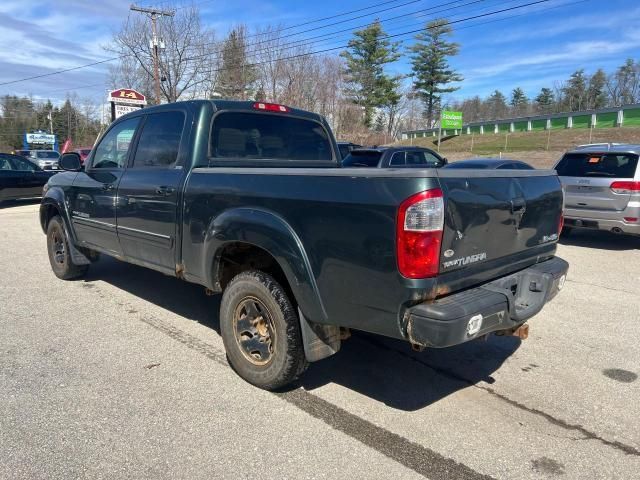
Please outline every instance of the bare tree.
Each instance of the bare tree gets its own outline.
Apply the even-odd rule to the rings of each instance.
[[[163,17],[158,20],[158,34],[161,44],[159,59],[159,65],[161,80],[161,93],[164,100],[170,102],[204,96],[206,91],[210,86],[212,70],[212,64],[216,59],[216,49],[214,30],[202,26],[197,6],[177,10],[173,17]],[[143,16],[130,16],[119,31],[115,33],[111,44],[106,49],[121,56],[118,66],[110,71],[112,83],[120,82],[143,89],[144,93],[149,93],[149,88],[153,75],[153,55],[150,47],[152,38],[149,20]]]

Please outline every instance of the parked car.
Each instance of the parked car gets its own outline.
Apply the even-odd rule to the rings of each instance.
[[[489,169],[532,170],[535,168],[522,161],[506,159],[484,158],[480,158],[478,159],[472,159],[456,161],[446,165],[442,168],[455,169]]]
[[[580,147],[565,154],[555,167],[563,186],[565,197],[565,227],[562,233],[569,234],[573,228],[603,230],[619,233],[640,235],[640,168],[638,164],[640,145],[603,144]]]
[[[38,166],[29,160],[21,156],[10,154],[0,153],[0,202],[7,200],[42,197],[43,187],[55,172],[49,171],[44,171]]]
[[[402,147],[384,147],[364,148],[354,149],[350,153],[342,162],[342,167],[365,167],[388,168],[437,168],[446,164],[447,160],[432,150],[421,147],[404,146]]]
[[[76,149],[73,151],[77,153],[80,155],[80,159],[83,166],[84,165],[86,160],[91,152],[92,147],[81,147]]]
[[[450,170],[363,169],[341,168],[338,148],[326,120],[319,115],[277,104],[202,100],[154,106],[124,115],[111,124],[92,152],[83,171],[77,153],[64,154],[60,166],[67,171],[50,178],[40,209],[40,221],[46,236],[50,264],[56,277],[69,280],[84,275],[96,251],[192,282],[222,294],[219,316],[220,330],[230,364],[243,379],[264,389],[275,389],[292,382],[308,365],[339,351],[343,329],[358,329],[408,341],[416,348],[453,346],[491,333],[526,336],[526,321],[552,299],[563,285],[569,264],[554,255],[562,216],[562,189],[553,170],[484,171],[466,175]]]
[[[54,150],[26,150],[24,156],[26,157],[38,165],[41,169],[46,170],[58,170],[58,163],[60,158],[60,154]]]
[[[343,160],[353,149],[360,148],[363,146],[361,145],[350,142],[342,142],[338,141],[337,144],[340,155]]]

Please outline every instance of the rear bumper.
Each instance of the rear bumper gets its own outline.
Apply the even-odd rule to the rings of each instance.
[[[568,270],[568,263],[556,257],[513,274],[500,278],[475,288],[451,295],[435,301],[423,303],[410,308],[406,327],[408,339],[415,344],[431,347],[447,347],[465,342],[492,332],[515,328],[539,312],[545,304],[553,298],[562,287]]]
[[[568,208],[564,210],[565,227],[597,230],[614,231],[617,233],[623,233],[640,235],[640,223],[632,223],[624,221],[624,217],[640,218],[640,206],[636,207],[631,206],[623,211],[609,212],[575,209]]]

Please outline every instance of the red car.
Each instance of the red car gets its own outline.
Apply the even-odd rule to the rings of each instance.
[[[74,150],[74,152],[78,153],[80,156],[81,164],[84,165],[85,161],[88,157],[91,152],[92,148],[93,147],[81,147]]]

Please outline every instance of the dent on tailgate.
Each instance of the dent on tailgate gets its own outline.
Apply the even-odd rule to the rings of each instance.
[[[489,174],[481,176],[447,177],[439,176],[446,200],[446,211],[440,262],[440,274],[502,258],[516,255],[539,246],[556,242],[558,238],[558,223],[562,208],[562,194],[557,176],[551,174],[543,176],[523,174],[519,176],[493,176]]]

